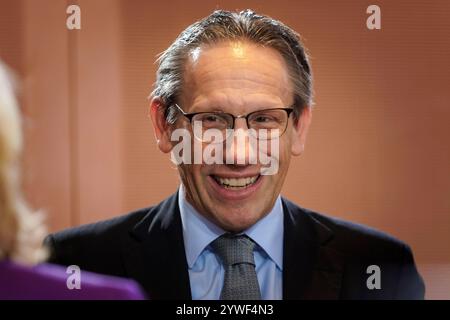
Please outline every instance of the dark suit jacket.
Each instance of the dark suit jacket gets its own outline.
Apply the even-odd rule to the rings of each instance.
[[[392,237],[369,228],[322,215],[300,207],[283,198],[284,218],[283,299],[422,299],[424,295],[424,284],[415,266],[411,250],[407,245]],[[185,254],[177,195],[176,193],[156,206],[144,209],[110,220],[66,230],[47,237],[46,242],[52,249],[51,262],[66,265],[74,264],[85,270],[112,275],[133,278],[146,290],[151,299],[191,299],[188,269]],[[366,268],[371,265],[378,265],[381,271],[381,289],[369,290],[366,283],[369,275]]]

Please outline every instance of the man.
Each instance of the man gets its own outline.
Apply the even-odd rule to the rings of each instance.
[[[86,270],[133,278],[139,282],[153,299],[420,299],[424,297],[424,284],[416,269],[411,251],[407,245],[383,233],[358,225],[325,216],[302,208],[279,195],[289,167],[290,157],[302,154],[311,119],[312,79],[309,61],[298,35],[280,22],[248,10],[238,13],[218,11],[188,27],[160,57],[156,83],[150,106],[150,113],[159,149],[166,153],[172,152],[172,158],[178,165],[181,182],[178,192],[156,206],[140,210],[115,219],[73,229],[49,236],[47,242],[53,249],[52,261],[61,264],[75,264]],[[183,134],[183,145],[178,139]]]

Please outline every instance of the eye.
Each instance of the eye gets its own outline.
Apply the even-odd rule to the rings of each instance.
[[[280,110],[272,109],[274,110],[266,110],[254,113],[249,117],[249,125],[256,129],[258,128],[271,129],[277,128],[284,123],[283,116],[285,117],[284,111]]]
[[[228,126],[228,122],[224,115],[215,113],[202,113],[195,116],[194,119],[196,121],[201,121],[203,128],[215,128],[222,129],[227,127]]]
[[[205,115],[202,119],[203,122],[217,122],[221,121],[221,118],[219,116],[212,114],[207,114],[209,115]]]
[[[264,115],[259,115],[255,117],[252,121],[260,123],[271,122],[269,121],[274,121],[273,117],[268,116]]]

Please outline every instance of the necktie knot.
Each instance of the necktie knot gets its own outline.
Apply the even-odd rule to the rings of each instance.
[[[256,245],[251,239],[244,235],[238,235],[240,236],[225,234],[213,241],[212,246],[213,249],[220,258],[223,264],[227,266],[231,266],[237,264],[247,263],[248,264],[255,265],[253,251]]]
[[[230,300],[235,299],[240,300],[244,299],[251,300],[259,300],[261,297],[257,276],[255,269],[255,263],[253,253],[256,244],[251,239],[244,235],[235,235],[225,234],[213,241],[211,245],[216,254],[219,258],[225,269],[224,282],[220,298],[224,300]]]

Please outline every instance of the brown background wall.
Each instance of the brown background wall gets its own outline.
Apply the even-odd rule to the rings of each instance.
[[[187,25],[218,8],[235,10],[250,8],[282,20],[302,34],[311,53],[315,77],[316,107],[305,155],[293,161],[283,194],[301,205],[335,216],[369,225],[397,236],[410,244],[427,284],[427,298],[450,298],[450,87],[450,1],[428,1],[419,4],[408,1],[376,1],[382,12],[382,30],[370,31],[365,27],[366,9],[372,2],[358,0],[330,1],[156,1],[82,0],[77,1],[43,0],[0,0],[0,57],[16,70],[21,80],[21,100],[25,118],[26,150],[24,158],[24,186],[31,204],[47,211],[50,230],[54,230],[111,217],[136,208],[155,204],[177,188],[177,174],[166,156],[158,153],[146,113],[148,103],[146,99],[154,81],[155,59]],[[82,30],[69,32],[65,26],[67,5],[77,2],[81,8]]]

